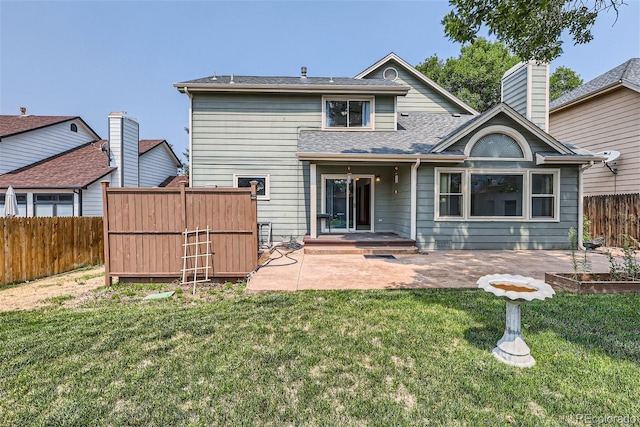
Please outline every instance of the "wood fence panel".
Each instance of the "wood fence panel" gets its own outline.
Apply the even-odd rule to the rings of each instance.
[[[620,247],[624,247],[624,236],[627,235],[634,239],[636,243],[640,242],[640,194],[621,194],[619,195],[608,195],[588,196],[583,199],[584,214],[591,223],[589,228],[589,232],[592,237],[604,237],[606,246]]]
[[[210,261],[209,277],[244,277],[257,267],[258,238],[257,233],[257,206],[254,189],[222,188],[109,188],[105,182],[103,188],[105,259],[106,283],[111,284],[112,277],[141,279],[182,278],[184,231],[189,231],[210,229],[213,255]]]
[[[103,263],[103,228],[102,217],[60,217],[58,218],[0,218],[0,233],[4,246],[4,250],[0,256],[0,286],[12,283],[26,281],[61,273],[90,265],[98,265]]]

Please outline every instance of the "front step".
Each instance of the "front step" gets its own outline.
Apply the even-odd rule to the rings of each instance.
[[[414,254],[418,253],[418,248],[415,246],[357,246],[359,247],[344,245],[320,245],[304,246],[304,254],[315,255],[355,254]]]

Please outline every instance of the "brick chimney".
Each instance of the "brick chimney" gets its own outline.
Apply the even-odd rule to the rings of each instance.
[[[548,132],[549,114],[549,66],[545,63],[539,63],[535,61],[520,62],[504,73],[502,80],[502,102],[507,104],[546,132]]]

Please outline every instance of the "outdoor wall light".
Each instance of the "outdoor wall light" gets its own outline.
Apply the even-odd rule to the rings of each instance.
[[[378,175],[376,175],[375,178],[375,182],[381,182],[381,177]]]

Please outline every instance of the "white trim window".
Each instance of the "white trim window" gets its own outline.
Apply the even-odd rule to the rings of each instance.
[[[72,193],[54,194],[50,193],[34,194],[34,217],[69,217],[74,216],[74,194]]]
[[[250,182],[254,180],[257,181],[256,191],[258,200],[270,200],[270,175],[262,173],[239,173],[233,175],[233,182],[234,188],[250,188]]]
[[[435,168],[435,220],[496,221],[559,221],[559,211],[560,171],[556,169],[535,170],[529,169],[510,170],[496,169],[465,170],[444,168]]]
[[[511,128],[500,125],[493,125],[482,129],[475,134],[469,141],[465,148],[465,154],[472,160],[509,161],[515,161],[520,160],[531,161],[533,157],[530,147],[525,138],[518,132]]]
[[[352,130],[361,129],[373,129],[373,124],[374,98],[368,98],[329,97],[323,97],[323,129],[334,129],[341,130],[348,129]]]
[[[443,172],[438,175],[439,189],[439,195],[438,200],[439,212],[441,217],[461,217],[464,211],[463,190],[463,183],[464,173],[461,171],[450,171],[446,172]]]

